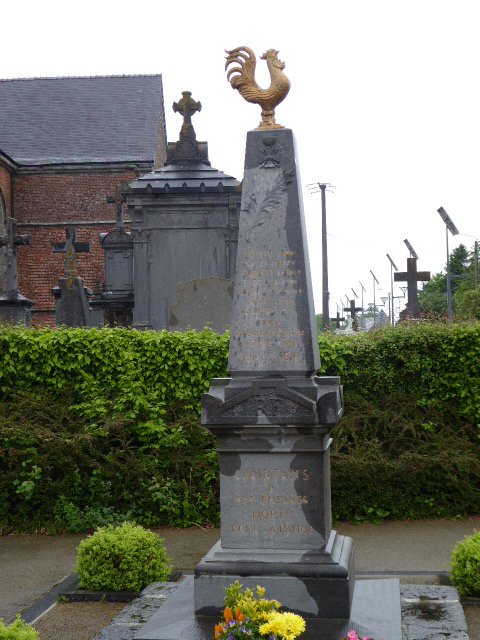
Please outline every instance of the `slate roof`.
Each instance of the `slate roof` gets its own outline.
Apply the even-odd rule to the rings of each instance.
[[[240,184],[236,179],[204,163],[200,162],[182,165],[167,165],[156,171],[141,176],[129,185],[134,192],[167,193],[174,191],[191,192],[210,192],[223,191],[228,192],[235,191]]]
[[[165,136],[162,78],[160,74],[156,75],[43,78],[0,80],[0,150],[12,158],[20,165],[34,165],[119,162],[153,162],[156,155],[158,132],[163,140]]]

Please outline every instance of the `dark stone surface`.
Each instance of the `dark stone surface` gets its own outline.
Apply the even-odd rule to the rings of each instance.
[[[253,378],[213,379],[208,394],[202,395],[202,423],[211,426],[214,433],[222,433],[214,425],[303,425],[307,428],[311,425],[322,425],[326,428],[333,427],[337,422],[343,410],[342,388],[338,377],[293,377],[272,376]]]
[[[5,228],[5,234],[0,236],[0,321],[15,324],[29,326],[31,319],[31,308],[34,304],[33,300],[28,299],[21,294],[18,289],[17,266],[17,246],[31,245],[31,237],[26,235],[17,235],[16,230],[16,219],[4,215],[3,200],[0,204],[0,232]]]
[[[467,626],[464,613],[455,588],[447,586],[412,586],[402,588],[402,621],[408,640],[468,640]]]
[[[315,372],[320,366],[304,221],[293,135],[289,128],[269,131],[252,131],[247,134],[247,141],[238,246],[236,279],[229,356],[229,369],[233,377],[267,375],[273,372],[278,375],[309,375]]]
[[[234,284],[232,280],[223,278],[208,277],[177,283],[176,302],[170,309],[169,324],[169,329],[173,331],[190,330],[201,331],[207,327],[216,332],[223,333],[230,325],[232,307],[233,289]]]
[[[56,314],[55,318],[57,326],[78,327],[90,326],[90,313],[87,296],[90,296],[92,292],[84,284],[83,279],[78,276],[72,279],[62,278],[59,281],[59,286],[51,290],[56,299]]]
[[[348,618],[353,595],[354,583],[352,576],[353,568],[352,539],[332,533],[326,547],[321,552],[292,550],[289,552],[269,549],[261,553],[257,550],[241,550],[222,548],[219,543],[212,549],[197,567],[195,571],[195,614],[200,615],[219,615],[223,609],[223,598],[226,588],[236,580],[251,588],[259,584],[267,589],[269,596],[280,601],[291,610],[303,616],[325,618]]]
[[[97,293],[90,301],[90,306],[94,312],[98,310],[98,319],[92,321],[93,326],[101,326],[105,324],[109,326],[131,326],[133,321],[134,293],[133,268],[133,241],[131,233],[127,232],[123,226],[121,207],[121,203],[117,204],[117,225],[113,230],[105,234],[100,234],[100,242],[104,252],[104,265],[105,277],[104,290]]]
[[[167,165],[130,183],[130,190],[125,196],[132,223],[132,233],[134,248],[134,287],[135,301],[133,324],[136,328],[170,329],[175,330],[201,323],[201,327],[215,323],[217,331],[224,332],[230,324],[230,315],[225,323],[225,313],[220,318],[217,301],[201,309],[196,306],[191,319],[181,315],[182,293],[177,294],[177,285],[199,279],[214,278],[229,280],[234,279],[238,228],[240,184],[237,180],[212,167],[208,159],[207,143],[196,140],[191,118],[196,103],[184,91],[184,98],[173,108],[185,116],[178,143],[169,143]]]
[[[355,629],[362,636],[367,634],[377,639],[402,640],[399,584],[397,580],[367,580],[356,583],[350,618],[333,620],[306,616],[307,631],[302,635],[302,640],[338,640],[351,629]],[[191,577],[187,577],[177,590],[162,607],[139,631],[135,636],[136,640],[211,640],[215,623],[219,621],[219,616],[193,616],[193,586]]]
[[[202,396],[202,423],[216,435],[220,466],[221,542],[210,551],[195,569],[195,612],[208,615],[222,608],[224,588],[240,577],[249,585],[261,584],[288,609],[317,618],[348,619],[354,586],[352,540],[331,532],[330,474],[330,439],[327,433],[337,422],[342,410],[342,395],[339,377],[318,378],[314,374],[320,364],[303,215],[293,136],[290,130],[248,132],[229,355],[230,379],[213,379],[209,393]]]

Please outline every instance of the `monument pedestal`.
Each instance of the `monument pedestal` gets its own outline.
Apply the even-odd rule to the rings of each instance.
[[[30,326],[31,320],[31,309],[35,302],[25,297],[17,291],[7,293],[0,293],[0,321],[17,325]]]
[[[327,546],[321,551],[307,553],[305,550],[253,549],[232,550],[224,548],[219,541],[196,567],[194,587],[195,599],[195,614],[220,617],[224,608],[223,600],[226,588],[237,580],[245,587],[254,589],[258,585],[264,587],[269,598],[279,600],[287,609],[307,618],[320,618],[349,619],[354,587],[353,568],[353,550],[352,539],[338,534],[332,530]]]
[[[379,639],[401,640],[399,581],[354,581],[352,540],[331,530],[330,465],[330,431],[342,414],[342,392],[339,378],[314,376],[320,363],[303,215],[293,136],[289,129],[249,131],[247,140],[228,366],[232,379],[213,379],[209,393],[202,397],[202,423],[216,436],[220,467],[221,539],[195,568],[194,580],[186,580],[175,595],[141,631],[137,640],[210,639],[224,607],[225,588],[237,580],[245,587],[265,587],[267,598],[275,598],[287,609],[305,617],[307,626],[301,640],[338,640],[350,630]]]

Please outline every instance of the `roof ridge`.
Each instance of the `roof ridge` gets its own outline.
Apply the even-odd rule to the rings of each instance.
[[[0,78],[0,82],[28,81],[41,80],[65,80],[88,79],[124,78],[151,77],[161,77],[162,73],[151,73],[149,74],[121,74],[99,75],[75,76],[47,76],[35,77],[13,78]]]

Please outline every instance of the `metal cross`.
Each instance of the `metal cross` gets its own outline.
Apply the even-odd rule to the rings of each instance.
[[[16,235],[16,219],[7,216],[6,221],[7,232],[5,236],[0,236],[0,247],[6,247],[7,258],[6,281],[6,290],[9,292],[14,292],[18,290],[17,268],[16,253],[16,247],[19,246],[32,245],[31,235]]]
[[[417,259],[412,257],[407,259],[407,272],[395,272],[394,277],[395,281],[400,282],[406,281],[408,286],[408,306],[409,316],[415,318],[420,318],[420,311],[418,303],[418,292],[417,283],[418,281],[425,282],[430,280],[431,276],[430,272],[425,271],[421,272],[417,272]]]
[[[341,317],[341,315],[339,311],[337,311],[336,317],[332,318],[330,318],[330,320],[336,323],[336,328],[339,329],[342,327],[340,326],[342,322],[345,322],[345,318],[343,317]]]

